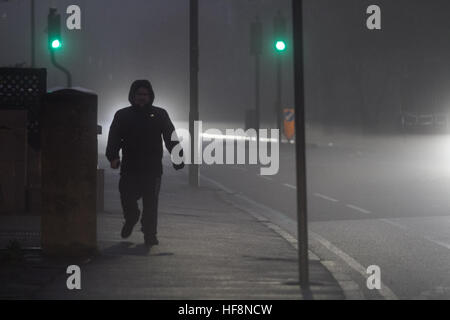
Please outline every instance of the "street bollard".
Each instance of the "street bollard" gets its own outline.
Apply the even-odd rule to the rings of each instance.
[[[41,229],[41,241],[43,252],[49,255],[60,256],[83,256],[93,254],[96,250],[96,207],[97,195],[96,191],[97,177],[97,95],[86,91],[70,89],[64,89],[46,94],[42,116],[42,206]]]

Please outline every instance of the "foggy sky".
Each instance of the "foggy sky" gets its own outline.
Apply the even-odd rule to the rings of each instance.
[[[443,0],[381,0],[376,3],[382,7],[382,31],[369,31],[365,28],[366,8],[374,1],[358,0],[305,0],[305,45],[306,113],[309,121],[355,125],[394,121],[402,108],[441,108],[450,102],[448,91],[450,76],[449,60],[450,2]],[[147,78],[153,83],[156,94],[156,104],[166,108],[175,120],[187,120],[189,105],[189,55],[188,0],[135,0],[126,2],[117,0],[39,1],[36,5],[36,66],[48,68],[48,88],[64,85],[64,76],[50,64],[45,30],[49,4],[54,3],[64,18],[67,5],[76,4],[82,8],[82,31],[70,31],[63,28],[64,49],[57,54],[59,62],[73,73],[73,85],[92,89],[99,94],[99,122],[109,121],[117,109],[127,106],[128,87],[135,78]],[[200,0],[200,117],[205,120],[219,121],[224,120],[243,122],[245,110],[254,107],[254,78],[253,59],[249,53],[249,25],[256,14],[261,17],[266,45],[262,56],[261,105],[263,122],[275,122],[275,56],[271,46],[273,17],[279,9],[290,22],[291,4],[290,0]],[[8,2],[0,2],[0,36],[2,47],[0,54],[0,66],[30,61],[29,0],[15,0]],[[283,62],[283,107],[293,107],[292,51],[288,51]]]

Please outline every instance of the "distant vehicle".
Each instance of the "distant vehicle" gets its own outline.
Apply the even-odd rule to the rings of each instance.
[[[400,123],[402,130],[407,131],[431,131],[448,132],[450,128],[449,127],[449,113],[440,113],[436,112],[432,113],[418,112],[402,112],[400,119]]]

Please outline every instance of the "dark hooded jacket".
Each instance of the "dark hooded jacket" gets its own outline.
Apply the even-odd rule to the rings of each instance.
[[[162,139],[164,139],[165,146],[170,153],[179,142],[176,140],[172,142],[171,138],[175,128],[167,112],[163,109],[153,105],[155,95],[152,87],[149,81],[145,80],[138,80],[132,83],[129,94],[130,107],[124,108],[117,111],[110,127],[106,152],[106,156],[109,161],[119,159],[119,150],[122,148],[121,174],[131,174],[157,176],[162,176],[162,158],[163,154]],[[142,87],[147,88],[150,93],[150,103],[144,107],[134,105],[134,97],[137,90]]]

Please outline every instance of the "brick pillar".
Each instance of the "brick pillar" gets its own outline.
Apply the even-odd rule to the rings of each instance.
[[[0,214],[24,214],[25,210],[25,189],[27,177],[27,173],[26,169],[27,163],[27,112],[23,110],[0,110]]]
[[[97,95],[79,90],[69,89],[63,89],[46,95],[42,116],[42,204],[41,237],[42,247],[45,253],[52,255],[75,256],[90,254],[96,251],[96,204],[97,164]]]

